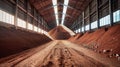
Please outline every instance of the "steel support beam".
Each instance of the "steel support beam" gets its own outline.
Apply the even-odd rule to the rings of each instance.
[[[17,22],[18,10],[18,0],[16,0],[15,8],[15,12],[14,21],[15,28],[17,29]]]
[[[99,10],[99,0],[96,0],[96,3],[97,7],[96,5],[97,11],[96,9],[97,13],[97,23],[98,21],[97,25],[98,29],[100,28],[100,21]]]
[[[85,18],[84,14],[85,15],[83,10],[83,24],[82,24],[84,28],[84,34],[85,32],[85,19],[84,16]]]
[[[61,15],[65,13],[60,12],[57,14],[50,14],[50,15],[47,13],[42,15],[44,16],[44,15],[48,17],[57,15],[61,14]],[[64,15],[71,18],[73,18],[71,15],[67,14]]]
[[[35,22],[34,24],[35,20],[34,18],[35,16],[35,8],[33,6],[33,19],[32,17],[33,21],[33,31],[34,29],[34,28],[35,24],[34,26]]]
[[[80,24],[80,32],[82,32],[82,21]]]
[[[28,15],[29,17],[28,12],[28,7],[29,3],[28,0],[27,1],[27,5],[26,6],[27,10],[27,14],[26,23],[26,30],[28,27]]]
[[[113,0],[109,0],[109,6],[110,18],[110,25],[113,26],[113,11],[112,6],[113,2],[112,4]]]
[[[65,5],[61,3],[62,4],[53,5],[47,8],[41,9],[37,9],[40,10],[42,12],[47,11],[49,9],[53,8],[55,6],[60,6],[58,5],[66,6],[71,9],[76,10],[78,12],[82,11],[79,9],[77,9],[68,5]]]
[[[91,25],[90,14],[90,6],[88,4],[88,10],[89,14],[88,12],[89,16],[88,14],[89,18],[89,31],[91,31]]]
[[[75,26],[76,20],[75,23],[74,21],[71,27],[71,28],[75,28],[76,24]]]

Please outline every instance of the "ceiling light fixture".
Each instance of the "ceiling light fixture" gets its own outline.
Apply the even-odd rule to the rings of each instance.
[[[63,11],[62,18],[61,25],[64,25],[64,21],[67,10],[68,5],[69,1],[70,0],[64,0]]]
[[[56,17],[56,21],[57,27],[59,25],[58,12],[57,4],[57,0],[52,0],[53,5],[54,9],[55,17]]]

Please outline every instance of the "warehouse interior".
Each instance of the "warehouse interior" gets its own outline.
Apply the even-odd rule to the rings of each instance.
[[[0,0],[0,67],[120,67],[120,0]]]

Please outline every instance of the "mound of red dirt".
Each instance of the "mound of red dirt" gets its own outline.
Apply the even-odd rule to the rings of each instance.
[[[57,27],[49,31],[50,36],[51,36],[55,39],[59,40],[66,39],[70,38],[70,34],[63,28],[61,26],[57,26]]]
[[[86,32],[82,37],[78,39],[78,43],[81,44],[83,43],[86,44],[96,43],[99,38],[104,34],[106,29],[104,28],[100,29],[99,29],[94,32]]]
[[[120,25],[116,25],[108,28],[102,28],[97,30],[93,32],[87,32],[81,37],[77,40],[74,40],[75,43],[87,46],[94,46],[94,48],[97,44],[98,48],[96,49],[101,51],[102,50],[108,50],[112,49],[113,51],[113,53],[119,53],[120,55]]]
[[[35,33],[26,31],[26,30],[17,29],[13,28],[9,28],[2,26],[0,26],[0,57],[2,57],[17,53],[27,49],[32,48],[37,46],[48,42],[52,40],[46,36],[42,34]]]
[[[113,53],[116,53],[120,54],[120,25],[116,25],[114,26],[109,28],[107,32],[98,40],[97,44],[99,44],[98,50],[99,48],[99,50],[106,49],[113,49]]]
[[[77,34],[73,36],[68,39],[70,41],[75,41],[79,39],[83,34],[84,33],[80,33],[78,34]]]

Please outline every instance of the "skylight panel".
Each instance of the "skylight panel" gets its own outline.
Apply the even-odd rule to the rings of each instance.
[[[59,25],[58,12],[57,4],[57,0],[52,0],[53,5],[54,9],[55,17],[56,17],[56,21],[57,27]]]
[[[67,7],[69,2],[69,0],[64,0],[63,11],[62,19],[61,23],[63,26],[65,17],[67,11]]]
[[[57,0],[52,0],[53,6],[56,5],[57,5]]]
[[[54,6],[54,11],[56,15],[58,13],[57,8],[57,6]]]

